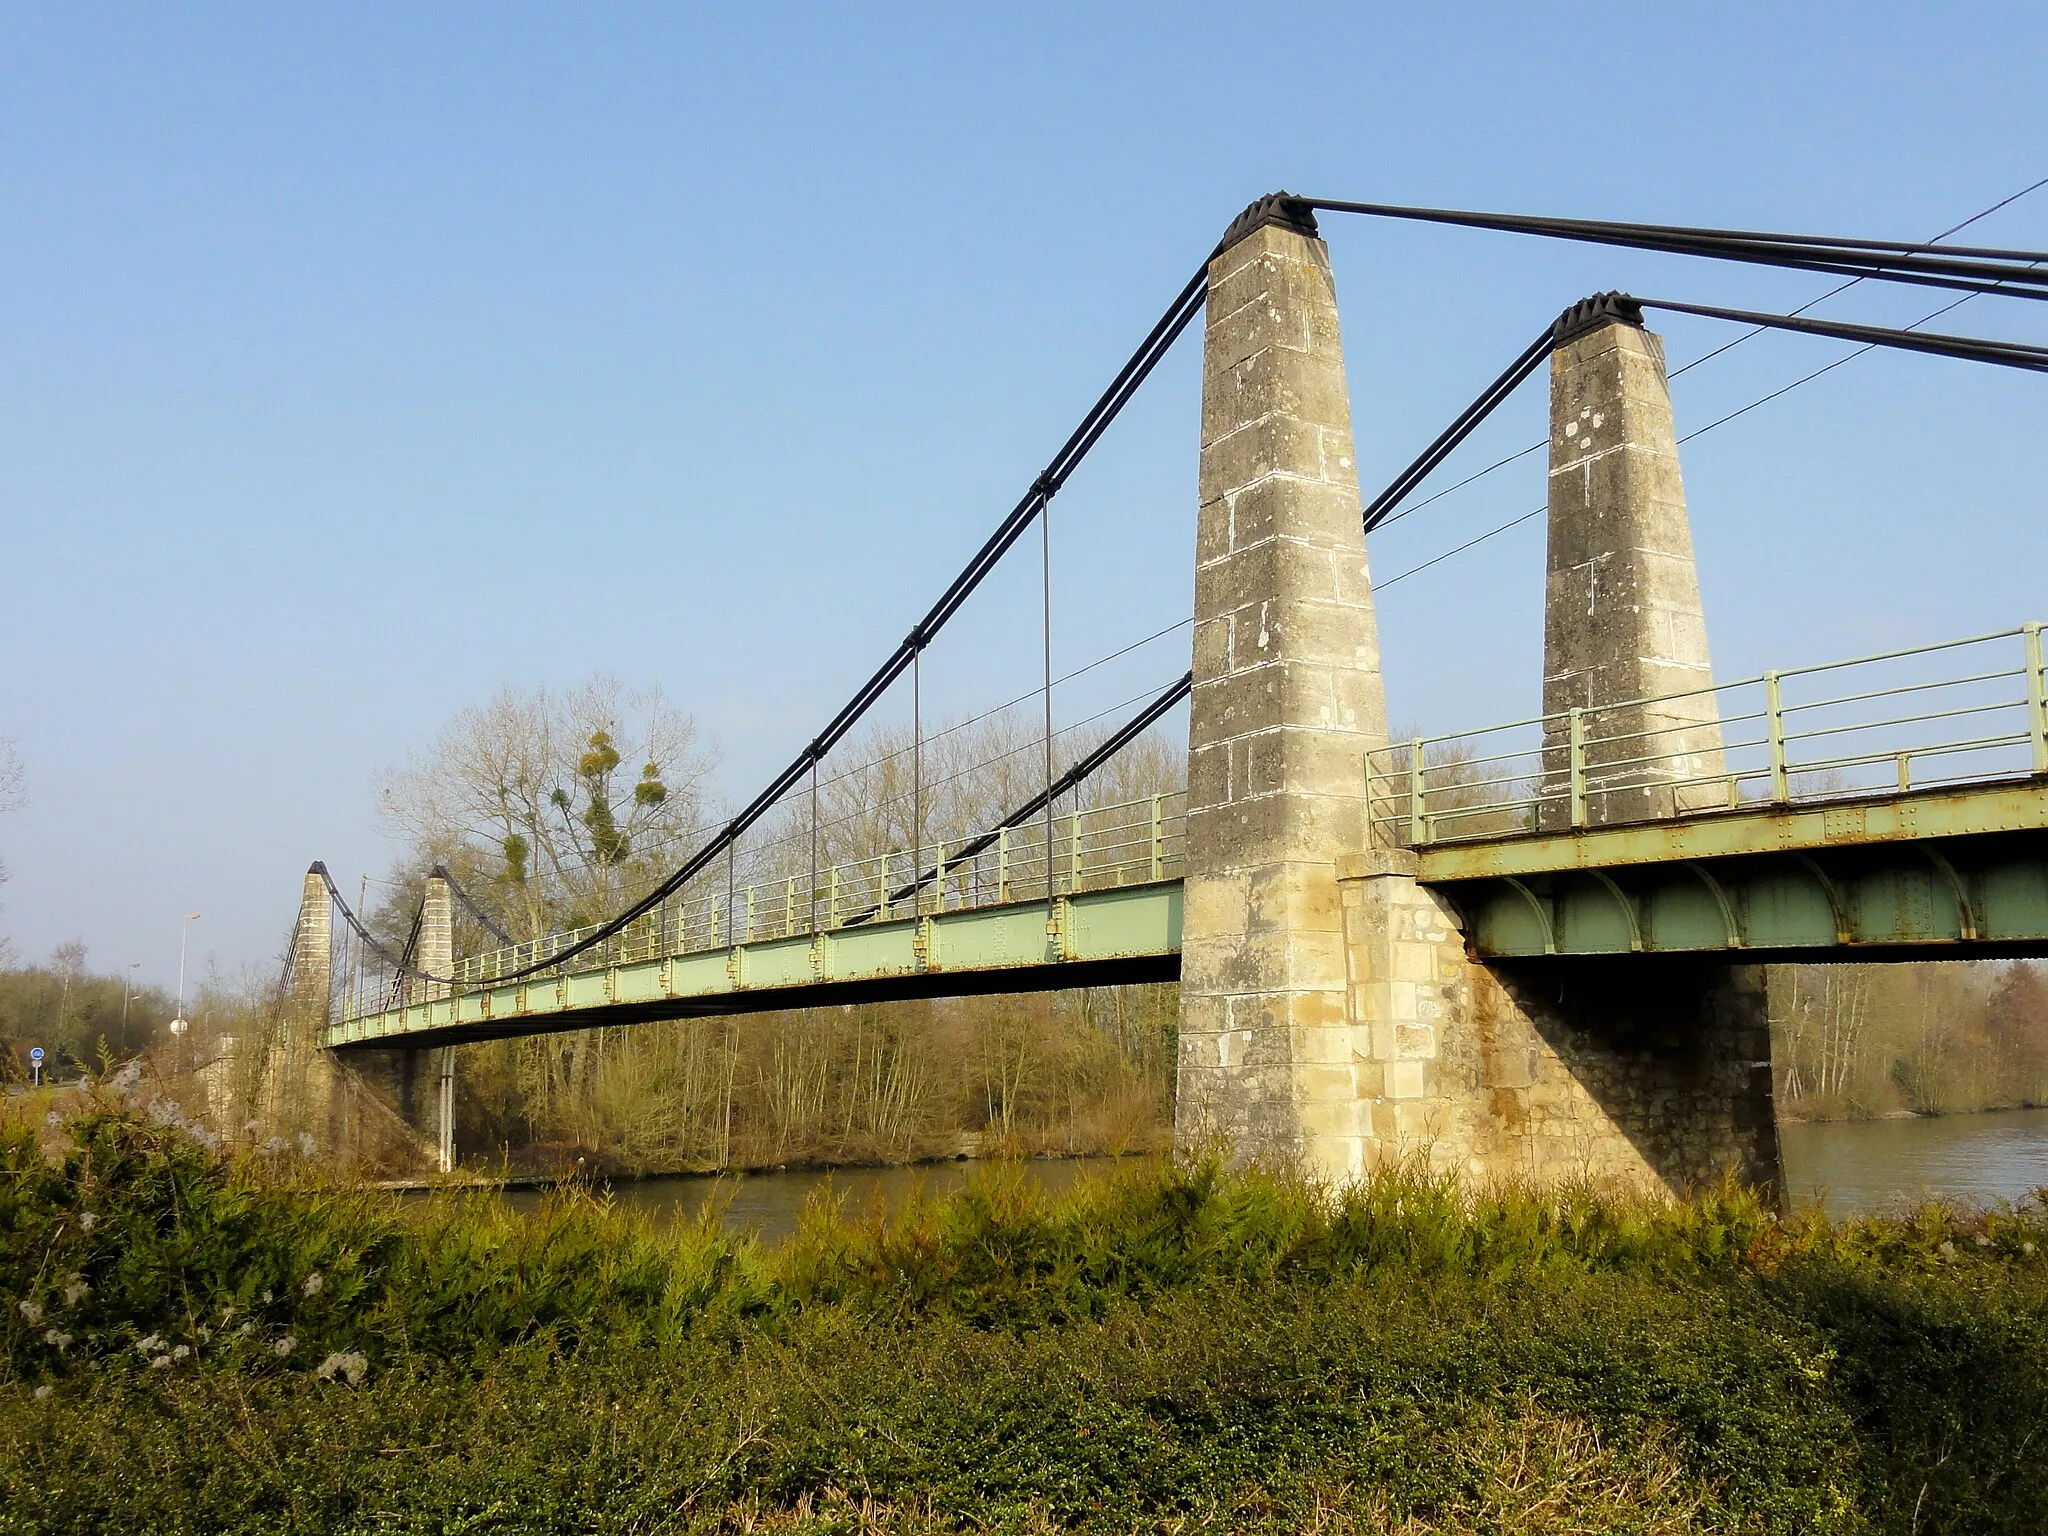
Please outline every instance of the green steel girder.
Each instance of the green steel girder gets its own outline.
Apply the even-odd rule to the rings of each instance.
[[[1793,811],[1744,812],[1654,826],[1615,827],[1423,852],[1419,874],[1460,908],[1474,953],[1487,958],[1717,951],[1746,959],[1868,960],[2048,954],[2048,787],[2003,785]]]
[[[1795,807],[1763,807],[1650,823],[1437,845],[1418,850],[1419,877],[1459,907],[1473,951],[1482,958],[1720,952],[1739,959],[1866,960],[2048,954],[2048,778]],[[1018,992],[1178,977],[1182,918],[1182,882],[1170,880],[1062,897],[1051,925],[1044,902],[1012,903],[471,988],[454,995],[327,1026],[321,1040],[329,1048],[427,1046],[672,1017],[718,1015],[922,997]]]
[[[1041,990],[1178,977],[1182,914],[1181,882],[1170,880],[1059,897],[1051,922],[1043,900],[924,916],[642,961],[472,987],[444,997],[328,1025],[321,1043],[330,1048],[428,1046],[687,1016],[723,1015],[907,998]]]
[[[1765,805],[1730,811],[1698,813],[1675,819],[1429,845],[1418,849],[1419,878],[1430,885],[1475,879],[1703,860],[1764,852],[1819,851],[1893,841],[1942,840],[1998,833],[2027,833],[2048,830],[2048,776],[1789,806]]]

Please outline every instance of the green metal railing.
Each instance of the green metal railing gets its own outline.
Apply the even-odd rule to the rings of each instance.
[[[2048,663],[2042,622],[2012,629],[1585,709],[1573,709],[1474,730],[1399,742],[1367,753],[1364,766],[1373,839],[1383,845],[1419,846],[1867,796],[1952,785],[2048,776]]]
[[[1054,816],[1049,830],[1042,820],[1002,831],[988,847],[970,855],[965,851],[978,837],[935,840],[920,849],[891,849],[810,869],[805,840],[789,839],[749,854],[746,882],[709,876],[569,964],[579,971],[969,909],[1025,902],[1178,878],[1184,870],[1186,794],[1178,791]],[[562,954],[597,930],[594,925],[551,934],[457,961],[453,975],[456,990],[481,985]],[[450,989],[400,975],[383,975],[353,989],[341,1002],[341,1019],[367,1017]]]

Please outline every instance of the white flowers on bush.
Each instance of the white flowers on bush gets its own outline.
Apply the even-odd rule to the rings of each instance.
[[[51,1384],[46,1383],[38,1386],[34,1389],[34,1398],[40,1401],[48,1398],[54,1392]]]
[[[18,1304],[20,1312],[31,1326],[40,1324],[43,1319],[44,1311],[41,1305],[31,1300],[23,1299]]]
[[[73,1273],[61,1293],[67,1306],[75,1307],[91,1294],[92,1288],[81,1275]]]
[[[280,1358],[289,1355],[295,1346],[296,1341],[294,1337],[289,1335],[280,1338],[272,1344],[273,1353]]]
[[[69,1333],[53,1328],[45,1331],[42,1340],[60,1353],[64,1352],[72,1341],[73,1336]]]
[[[137,1342],[136,1347],[138,1351],[146,1355],[159,1351],[165,1347],[165,1341],[158,1335],[153,1333]]]
[[[367,1357],[361,1352],[338,1352],[329,1355],[316,1370],[315,1375],[323,1380],[333,1380],[338,1374],[351,1386],[359,1385],[368,1369]]]
[[[303,1283],[302,1289],[304,1296],[311,1297],[319,1294],[324,1287],[324,1278],[320,1272],[314,1271],[309,1274]]]
[[[89,1211],[81,1212],[80,1219],[81,1228],[86,1232],[90,1232],[97,1226],[99,1218],[96,1213]]]

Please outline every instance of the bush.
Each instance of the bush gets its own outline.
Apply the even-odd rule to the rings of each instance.
[[[861,1215],[821,1200],[779,1250],[724,1235],[713,1218],[663,1229],[576,1196],[523,1220],[486,1196],[404,1204],[253,1160],[222,1160],[172,1126],[104,1109],[75,1123],[54,1159],[23,1134],[0,1144],[0,1284],[7,1298],[8,1380],[0,1389],[0,1531],[1308,1530],[1341,1531],[2039,1531],[2048,1482],[2034,1439],[2048,1418],[2048,1227],[2034,1210],[1968,1216],[1931,1208],[1904,1222],[1781,1221],[1739,1189],[1676,1206],[1508,1190],[1476,1195],[1411,1172],[1387,1172],[1336,1200],[1282,1174],[1150,1165],[1055,1199],[999,1168],[951,1199]]]

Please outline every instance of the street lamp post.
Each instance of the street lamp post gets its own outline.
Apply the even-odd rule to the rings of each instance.
[[[132,991],[132,972],[139,967],[140,962],[130,962],[124,975],[124,998],[122,1022],[124,1043],[126,1039],[129,1019],[129,1010]]]

